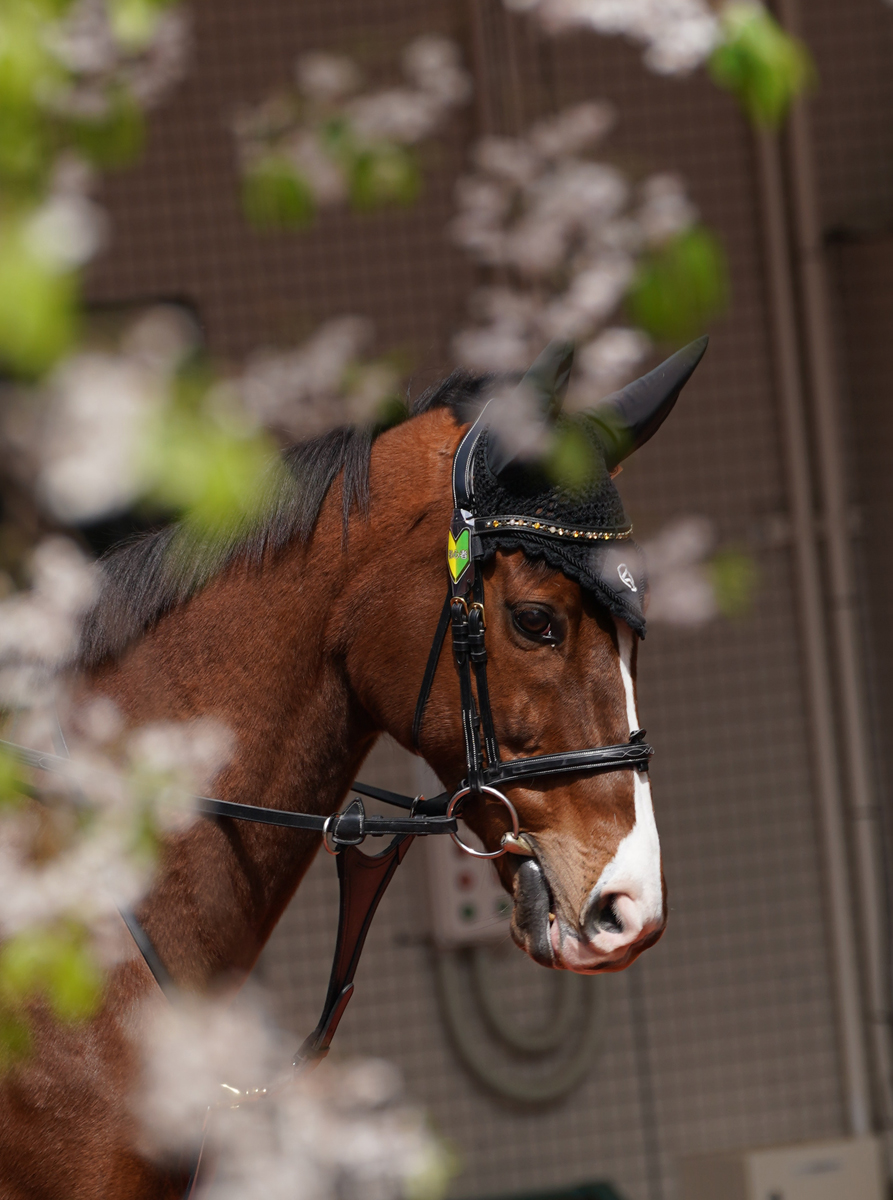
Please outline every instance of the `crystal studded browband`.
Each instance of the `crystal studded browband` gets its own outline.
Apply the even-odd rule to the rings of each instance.
[[[477,534],[500,533],[512,528],[520,528],[537,535],[565,539],[570,538],[596,540],[625,540],[632,536],[632,524],[624,529],[611,531],[557,524],[524,516],[513,516],[509,515],[495,518],[474,518],[474,529]]]

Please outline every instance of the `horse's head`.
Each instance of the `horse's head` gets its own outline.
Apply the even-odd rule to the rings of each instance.
[[[540,398],[536,430],[514,436],[490,405],[474,423],[455,428],[455,411],[434,411],[395,436],[412,437],[424,482],[416,475],[407,540],[415,549],[416,572],[406,586],[396,626],[397,638],[371,687],[371,663],[366,663],[364,700],[381,724],[405,744],[416,746],[450,790],[471,779],[470,722],[462,720],[462,676],[465,672],[465,707],[487,715],[480,671],[461,664],[462,639],[477,632],[480,647],[484,614],[465,620],[467,611],[483,604],[485,615],[486,672],[495,737],[502,763],[599,747],[613,747],[621,760],[639,726],[635,693],[637,635],[644,633],[644,575],[612,478],[621,459],[647,440],[662,422],[705,349],[705,338],[564,428],[590,449],[595,463],[587,488],[564,489],[544,474],[542,454],[555,453],[554,425],[570,363],[565,349],[554,348],[534,364],[525,387]],[[508,850],[496,863],[501,879],[514,898],[513,937],[536,961],[548,966],[586,972],[623,969],[661,936],[666,920],[665,889],[647,771],[622,767],[566,771],[566,763],[549,761],[524,778],[496,782],[518,812],[520,834],[506,837],[509,809],[495,796],[470,790],[461,813],[490,850]],[[451,500],[454,508],[450,539],[452,591],[459,596],[459,657],[448,633],[420,726],[415,706],[445,587],[441,553],[431,554],[429,542],[445,537]],[[392,496],[397,483],[392,471],[377,472],[373,461],[373,493],[386,482]],[[484,743],[488,722],[480,721],[483,771],[495,765]],[[461,572],[466,563],[477,577],[473,585]]]

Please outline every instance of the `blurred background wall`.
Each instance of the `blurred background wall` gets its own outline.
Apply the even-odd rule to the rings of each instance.
[[[348,312],[374,317],[381,347],[399,348],[411,363],[413,395],[452,368],[448,339],[464,318],[474,270],[444,234],[469,144],[483,132],[517,133],[538,115],[595,95],[616,101],[621,118],[610,147],[631,168],[680,170],[705,218],[725,239],[733,288],[729,314],[713,328],[709,355],[662,434],[626,467],[620,485],[640,536],[683,514],[709,514],[723,543],[746,549],[759,567],[759,589],[749,613],[692,630],[654,627],[640,657],[640,715],[657,750],[653,778],[672,911],[666,937],[628,971],[600,982],[606,1003],[602,1047],[590,1075],[567,1098],[546,1107],[520,1109],[490,1095],[461,1067],[439,1016],[424,901],[422,847],[381,905],[359,974],[357,994],[339,1033],[338,1052],[382,1055],[396,1062],[462,1160],[453,1194],[470,1197],[609,1178],[627,1200],[673,1200],[678,1157],[692,1152],[833,1136],[850,1130],[829,897],[796,576],[759,161],[754,137],[733,102],[704,79],[663,80],[643,70],[636,48],[586,35],[547,39],[493,0],[290,0],[195,0],[195,55],[190,75],[152,120],[148,151],[139,165],[104,184],[116,236],[91,273],[90,298],[101,306],[184,299],[198,312],[211,353],[235,360],[257,346],[294,343],[326,317]],[[812,0],[802,32],[816,57],[821,84],[812,103],[824,258],[831,276],[836,360],[844,409],[849,505],[863,640],[860,664],[869,688],[873,774],[882,811],[888,809],[893,778],[893,646],[890,565],[893,548],[893,423],[887,362],[893,338],[893,12],[878,0]],[[240,211],[231,115],[291,79],[295,57],[312,48],[386,57],[414,36],[434,29],[460,41],[475,77],[476,99],[440,140],[416,206],[364,215],[325,209],[311,232],[255,232]],[[280,925],[260,967],[284,1024],[301,1037],[314,1025],[323,997],[337,914],[333,864],[321,856]],[[506,1002],[532,1012],[549,1001],[549,978],[508,946],[498,955]],[[391,743],[376,750],[366,777],[410,792],[419,786],[411,759]]]

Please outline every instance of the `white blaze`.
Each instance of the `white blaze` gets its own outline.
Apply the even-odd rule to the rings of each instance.
[[[663,912],[659,839],[654,816],[648,774],[633,770],[635,809],[635,824],[620,843],[613,858],[605,867],[592,893],[591,902],[607,891],[624,898],[617,906],[624,919],[624,942],[648,927],[660,925]],[[631,732],[638,727],[631,663],[634,634],[624,622],[617,622],[621,675],[625,691],[628,723]],[[606,943],[619,941],[618,935],[602,934],[594,937],[593,944],[597,946],[604,939]]]

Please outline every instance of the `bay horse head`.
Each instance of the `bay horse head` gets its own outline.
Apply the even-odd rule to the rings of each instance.
[[[380,723],[406,745],[418,749],[454,793],[469,824],[481,836],[514,903],[512,933],[517,943],[542,965],[588,973],[622,969],[662,935],[666,920],[666,894],[647,769],[650,747],[642,746],[635,696],[637,638],[644,635],[645,574],[612,479],[622,460],[649,439],[662,423],[707,347],[702,338],[588,412],[563,420],[559,414],[574,354],[570,345],[554,343],[535,362],[513,395],[487,396],[473,421],[450,427],[441,408],[412,423],[410,437],[435,424],[439,432],[419,453],[425,464],[427,502],[414,515],[410,532],[419,591],[401,607],[394,634],[401,661],[391,660],[378,688],[372,661],[363,660],[361,692]],[[454,507],[448,537],[449,591],[410,730],[407,724],[435,619],[428,590],[436,523],[443,531],[450,494]],[[557,435],[572,437],[589,460],[585,483],[563,487],[547,474]],[[448,617],[453,631],[454,662],[439,652]],[[507,813],[517,828],[507,832]],[[382,489],[397,492],[397,480]]]

